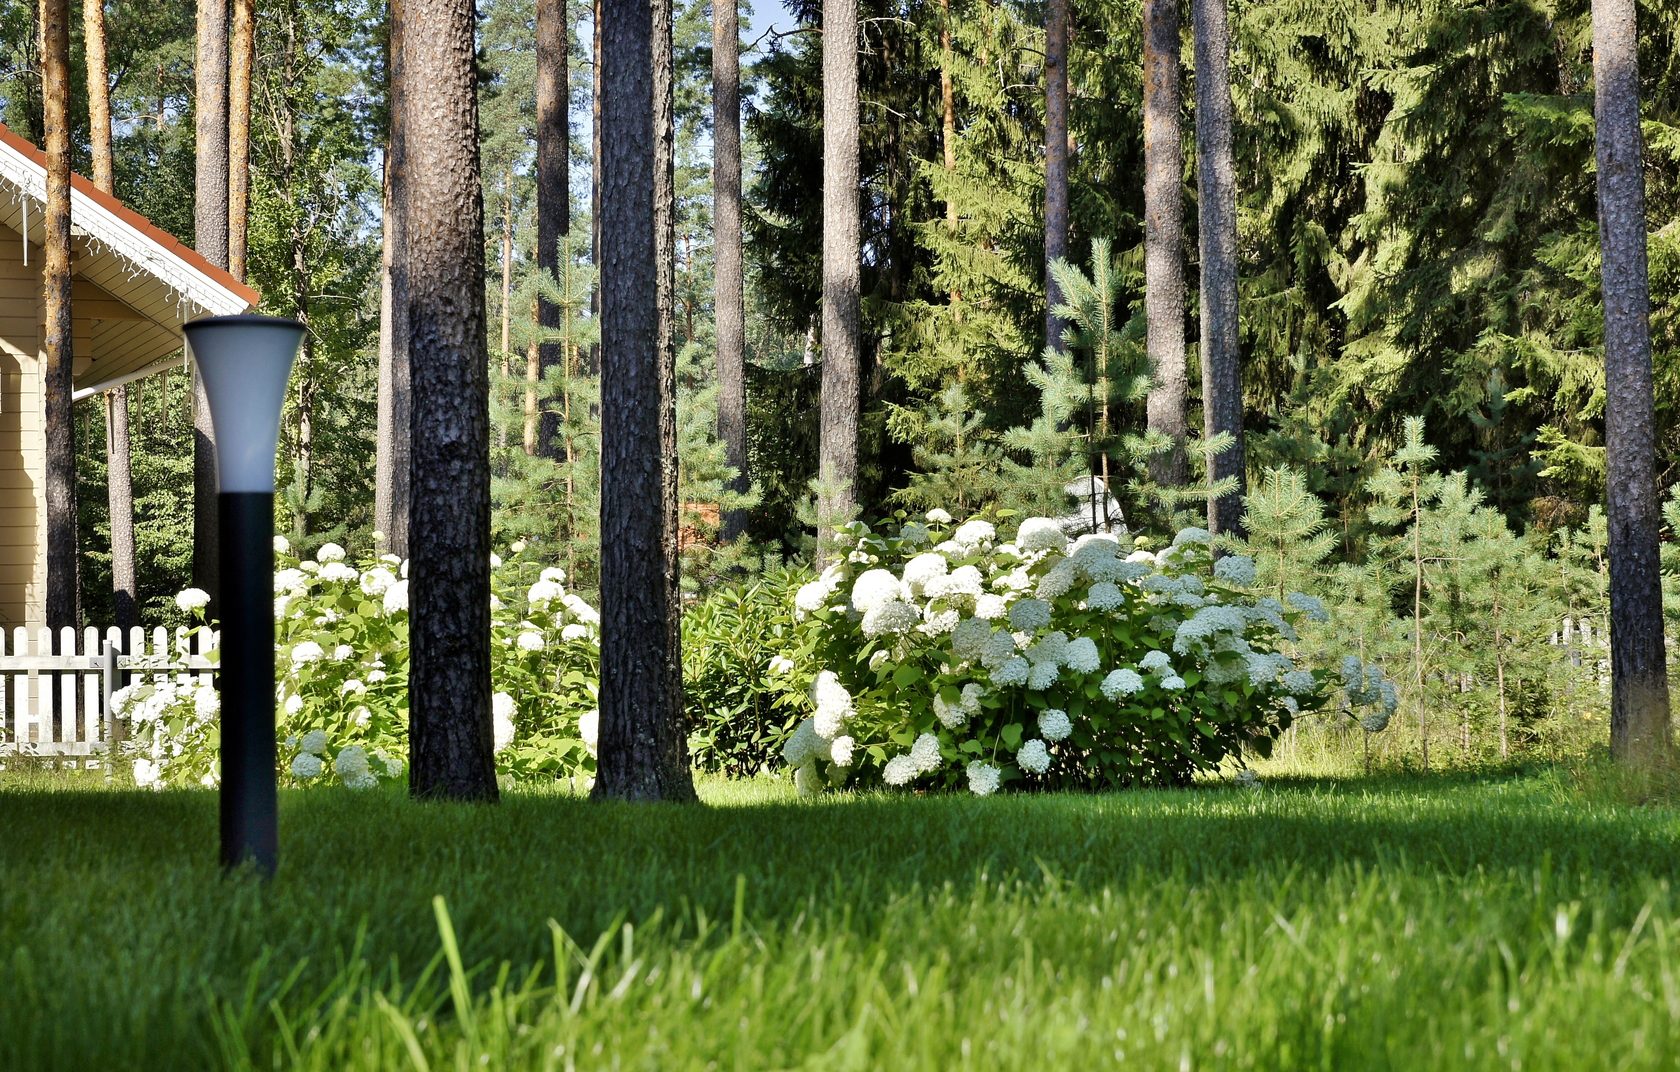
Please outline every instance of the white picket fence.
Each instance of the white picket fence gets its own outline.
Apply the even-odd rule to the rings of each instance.
[[[111,696],[128,679],[148,674],[164,677],[189,675],[209,684],[214,665],[209,656],[216,644],[215,634],[201,631],[132,628],[125,636],[118,628],[61,629],[56,635],[48,628],[33,629],[14,628],[8,636],[0,629],[0,757],[10,754],[56,757],[83,762],[95,762],[120,735],[121,727],[111,718]]]

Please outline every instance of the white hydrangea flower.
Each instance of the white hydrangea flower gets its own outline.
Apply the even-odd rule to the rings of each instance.
[[[968,618],[960,621],[951,634],[952,652],[962,659],[971,661],[980,658],[994,631],[989,622],[976,618]]]
[[[921,625],[921,613],[915,605],[896,599],[888,599],[875,605],[864,613],[861,630],[865,636],[901,635]]]
[[[1173,647],[1175,652],[1184,654],[1205,646],[1221,633],[1242,634],[1246,623],[1243,615],[1231,607],[1220,605],[1212,605],[1197,610],[1193,616],[1180,624],[1176,629]]]
[[[948,512],[941,508],[935,507],[927,512],[925,516],[926,521],[933,524],[950,524],[953,520],[952,516]]]
[[[814,795],[820,791],[823,783],[814,763],[806,763],[794,769],[793,779],[796,790],[799,795],[805,796]]]
[[[1124,606],[1125,600],[1118,586],[1110,581],[1101,581],[1092,585],[1087,592],[1086,603],[1090,609],[1098,611],[1108,611],[1118,609]]]
[[[890,653],[885,649],[880,649],[871,654],[868,661],[868,668],[872,671],[876,670],[888,660]]]
[[[1049,603],[1035,598],[1028,598],[1017,601],[1009,609],[1008,615],[1011,626],[1016,630],[1031,633],[1050,625],[1051,607]]]
[[[1063,709],[1052,708],[1041,711],[1036,722],[1042,739],[1051,742],[1058,742],[1068,738],[1072,731],[1072,721]]]
[[[290,771],[293,776],[301,780],[307,781],[318,777],[324,769],[323,761],[319,755],[308,752],[300,752],[293,760],[290,766]]]
[[[961,597],[978,598],[984,590],[984,580],[978,568],[972,565],[963,565],[941,577],[930,579],[925,586],[925,594],[930,598],[941,598],[952,599]]]
[[[915,556],[906,563],[903,573],[903,585],[912,595],[921,596],[929,582],[948,573],[950,565],[943,555],[933,552],[927,552]]]
[[[1069,559],[1064,559],[1049,570],[1039,579],[1035,593],[1039,599],[1052,601],[1064,595],[1071,590],[1078,579],[1078,570]]]
[[[806,763],[823,745],[811,719],[806,719],[800,723],[783,744],[782,753],[784,761],[791,767],[796,768]]]
[[[334,761],[334,771],[343,779],[347,781],[352,776],[369,770],[368,758],[364,749],[357,745],[349,745],[340,750]]]
[[[974,613],[977,618],[992,621],[1003,618],[1008,612],[1008,604],[1003,596],[988,593],[979,596],[976,600]]]
[[[527,602],[534,607],[541,607],[552,601],[561,599],[565,594],[562,585],[552,580],[540,578],[537,582],[532,584],[527,593]]]
[[[893,573],[884,569],[872,569],[864,572],[854,581],[851,593],[851,603],[854,609],[863,614],[889,601],[899,601],[904,596],[903,585]]]
[[[1250,587],[1255,583],[1256,567],[1253,559],[1247,555],[1228,554],[1220,557],[1214,564],[1214,577],[1225,583],[1240,587]]]
[[[773,675],[784,676],[793,672],[795,668],[794,661],[783,655],[776,655],[769,661],[768,672]]]
[[[276,535],[273,537],[272,546],[275,553],[284,554],[289,553],[290,549],[290,543],[284,535]]]
[[[1106,697],[1112,701],[1118,701],[1122,698],[1133,695],[1142,690],[1144,683],[1140,675],[1128,668],[1119,668],[1107,675],[1101,685],[1101,690]]]
[[[942,762],[939,739],[932,734],[925,733],[918,736],[913,745],[909,757],[915,763],[917,774],[927,773],[937,769]]]
[[[999,629],[991,633],[986,640],[980,655],[980,663],[989,670],[995,670],[1012,658],[1016,657],[1016,644],[1013,636]]]
[[[1032,663],[1027,682],[1028,689],[1042,691],[1051,687],[1058,680],[1060,672],[1060,666],[1056,661]]]
[[[318,575],[323,580],[334,582],[347,582],[359,580],[360,575],[353,567],[341,561],[333,561],[322,565]]]
[[[1033,580],[1025,567],[1018,567],[1005,573],[1000,574],[992,580],[991,587],[1000,592],[1024,592],[1030,590],[1033,586]]]
[[[983,797],[991,795],[998,789],[1001,778],[1001,772],[999,768],[990,764],[977,760],[969,763],[966,769],[970,791],[975,795]]]
[[[1326,622],[1330,621],[1330,616],[1322,601],[1315,597],[1302,593],[1297,592],[1286,595],[1286,601],[1297,610],[1304,613],[1310,620],[1317,622]]]
[[[1317,690],[1317,679],[1311,671],[1303,670],[1295,670],[1283,675],[1281,685],[1286,693],[1293,696],[1308,696]]]
[[[952,540],[967,551],[994,541],[996,536],[995,526],[983,519],[975,518],[962,524],[952,533]]]
[[[372,714],[370,709],[364,705],[354,709],[351,715],[351,722],[359,728],[364,729],[371,724],[372,718]]]
[[[961,613],[954,609],[924,612],[924,620],[919,630],[929,636],[935,637],[944,635],[953,631],[961,621]]]
[[[1032,669],[1031,665],[1024,657],[1016,656],[1004,662],[991,672],[991,681],[1001,687],[1015,686],[1027,683],[1031,675]]]
[[[140,758],[134,761],[132,765],[132,775],[137,787],[158,790],[163,789],[162,769],[161,764],[150,759]]]
[[[1244,656],[1244,665],[1250,684],[1258,687],[1269,684],[1276,680],[1280,667],[1268,654],[1250,652]]]
[[[365,678],[370,685],[386,680],[389,675],[386,671],[376,665],[376,668],[369,671]]]
[[[837,736],[843,724],[851,718],[854,712],[853,699],[838,678],[831,671],[823,670],[817,677],[813,685],[814,731],[825,740],[830,740]]]
[[[197,687],[194,692],[194,701],[195,713],[200,720],[207,720],[215,716],[220,711],[220,703],[219,694],[212,685],[205,684]]]
[[[323,755],[328,745],[328,738],[324,731],[317,729],[305,733],[301,739],[299,746],[301,751],[306,754]]]
[[[933,706],[936,717],[947,728],[956,729],[965,725],[970,713],[960,702],[954,703],[947,703],[940,694],[936,692],[933,698]]]
[[[1170,691],[1180,691],[1186,687],[1186,683],[1184,679],[1176,674],[1170,674],[1161,679],[1160,685],[1164,689]]]
[[[599,709],[591,709],[581,715],[579,721],[579,736],[592,756],[597,755],[599,731]]]
[[[1050,551],[1063,552],[1067,549],[1068,540],[1059,523],[1053,519],[1042,517],[1032,517],[1023,521],[1019,527],[1016,542],[1024,551]]]
[[[365,594],[371,596],[382,596],[397,580],[396,575],[384,566],[377,566],[362,574],[360,578],[360,587]]]
[[[300,642],[293,647],[290,656],[290,660],[293,666],[301,666],[324,659],[325,654],[320,644],[307,640]]]
[[[883,780],[886,785],[896,787],[905,785],[915,778],[918,772],[916,761],[910,755],[902,755],[891,758],[885,765],[883,771]]]
[[[408,583],[407,579],[401,579],[387,589],[384,595],[382,606],[385,614],[391,615],[408,611]]]
[[[359,695],[367,691],[367,686],[363,681],[357,678],[349,678],[341,685],[340,689],[341,695]]]
[[[190,587],[178,593],[175,598],[177,605],[182,611],[190,614],[202,610],[208,606],[210,599],[208,593],[200,589]]]
[[[513,741],[516,729],[513,718],[516,708],[516,702],[510,694],[503,692],[495,692],[492,697],[493,719],[493,752],[499,753],[509,746]]]
[[[288,716],[294,716],[300,712],[303,706],[303,700],[301,695],[294,693],[286,698],[283,705],[283,709]]]
[[[829,585],[820,579],[803,584],[795,593],[795,606],[798,611],[805,614],[815,613],[825,608],[833,591]]]
[[[561,632],[561,639],[565,642],[574,642],[587,639],[589,635],[589,628],[583,624],[573,622],[563,626]]]
[[[851,736],[842,735],[835,738],[830,744],[828,749],[831,762],[841,768],[851,767],[854,758],[855,742]]]
[[[600,621],[599,613],[581,597],[571,592],[567,592],[562,598],[562,603],[568,613],[587,625],[599,625]]]
[[[1042,664],[1053,664],[1059,666],[1064,662],[1067,653],[1068,641],[1065,633],[1057,631],[1045,635],[1031,644],[1026,653],[1027,658],[1036,666]]]
[[[334,648],[333,659],[337,661],[342,661],[351,658],[354,654],[354,650],[349,644],[341,644]]]
[[[1151,673],[1161,673],[1170,672],[1172,668],[1170,658],[1165,652],[1158,650],[1151,650],[1140,659],[1138,665],[1143,671]]]
[[[1192,526],[1181,529],[1175,536],[1172,546],[1176,548],[1191,544],[1207,545],[1211,543],[1212,538],[1210,533],[1205,529]]]
[[[1087,637],[1078,637],[1069,642],[1063,655],[1062,664],[1069,669],[1082,673],[1092,673],[1100,668],[1100,654],[1094,641]]]
[[[273,579],[273,590],[276,594],[283,593],[296,589],[300,590],[304,588],[307,582],[307,575],[300,570],[293,568],[287,568],[276,572]]]
[[[1047,770],[1050,764],[1050,757],[1044,741],[1035,738],[1025,742],[1016,753],[1016,762],[1021,769],[1029,773],[1042,774]]]
[[[346,553],[343,547],[333,542],[329,542],[321,547],[316,556],[317,560],[323,564],[342,561],[345,557]]]
[[[908,521],[901,528],[899,534],[900,540],[913,545],[931,542],[931,530],[924,524],[918,522]]]
[[[540,632],[530,630],[526,630],[519,633],[516,643],[521,650],[529,652],[535,652],[543,650],[546,646],[546,641]]]

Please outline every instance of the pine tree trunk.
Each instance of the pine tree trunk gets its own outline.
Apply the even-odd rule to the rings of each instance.
[[[1592,0],[1592,22],[1595,90],[1597,184],[1605,322],[1606,422],[1611,624],[1611,752],[1624,763],[1645,764],[1667,758],[1672,741],[1664,640],[1659,552],[1660,505],[1654,470],[1654,408],[1645,201],[1636,32],[1636,0]]]
[[[861,260],[859,175],[858,0],[823,0],[823,271],[821,405],[819,456],[819,540],[826,540],[833,525],[850,520],[856,509],[859,440]]]
[[[739,34],[737,0],[713,0],[714,218],[714,298],[717,344],[717,369],[719,380],[718,433],[725,449],[726,462],[737,474],[730,487],[743,494],[749,486],[745,405],[745,343],[741,189]],[[731,508],[723,518],[722,538],[729,541],[739,537],[746,527],[746,512]]]
[[[1169,437],[1173,447],[1150,458],[1150,479],[1166,488],[1184,487],[1190,479],[1186,449],[1188,389],[1184,337],[1185,295],[1183,256],[1183,169],[1179,75],[1180,15],[1178,0],[1144,0],[1144,167],[1146,344],[1152,380],[1146,404],[1148,430]]]
[[[601,204],[601,562],[602,648],[599,763],[595,797],[639,800],[693,800],[694,792],[686,761],[677,637],[676,537],[672,490],[675,461],[666,440],[675,404],[670,354],[670,238],[658,233],[670,226],[669,183],[669,108],[671,23],[669,5],[645,0],[612,0],[602,5],[600,43],[602,156],[598,163]]]
[[[405,559],[409,554],[410,444],[410,394],[407,285],[402,274],[404,270],[401,186],[404,160],[400,97],[401,73],[401,27],[393,17],[390,28],[389,84],[390,124],[383,186],[381,320],[379,353],[375,499],[375,529],[383,536],[382,547],[389,552]]]
[[[213,264],[225,268],[228,264],[229,182],[228,153],[229,120],[228,105],[229,48],[227,0],[198,0],[195,72],[195,249]],[[195,586],[211,594],[212,614],[219,589],[218,556],[217,480],[213,426],[202,382],[194,375],[194,485],[193,576]]]
[[[399,196],[403,235],[397,258],[406,293],[411,381],[410,608],[410,791],[416,797],[490,801],[498,797],[492,743],[490,652],[488,356],[487,349],[474,12],[473,0],[397,0],[392,18],[402,49],[398,94],[404,143]]]
[[[245,280],[247,273],[247,256],[250,183],[250,139],[252,96],[252,81],[255,59],[255,0],[233,0],[232,12],[228,104],[228,270],[236,279]]]
[[[46,557],[45,620],[53,630],[79,624],[78,548],[73,395],[73,343],[71,238],[70,35],[68,0],[42,0],[42,87],[47,177],[43,283],[45,373],[44,378]]]
[[[107,482],[111,545],[114,624],[125,632],[138,623],[128,387],[120,385],[106,394],[107,442]],[[92,167],[95,185],[107,193],[114,193],[114,165],[112,147],[104,0],[84,0],[83,9]]]
[[[564,0],[536,0],[536,164],[537,264],[546,274],[558,280],[562,241],[570,230],[569,189],[569,89],[568,74],[569,34]],[[559,415],[551,399],[544,399],[534,439],[535,452],[545,458],[558,459],[560,452]],[[539,378],[552,378],[564,363],[563,347],[558,341],[544,340],[537,347]],[[561,326],[562,311],[559,305],[539,295],[537,303],[538,324],[551,332]]]
[[[1067,78],[1068,0],[1048,0],[1046,7],[1046,44],[1044,66],[1045,94],[1045,252],[1046,346],[1059,351],[1064,348],[1063,334],[1067,324],[1053,311],[1064,299],[1050,269],[1055,262],[1066,259],[1069,227],[1068,148],[1068,82]]]
[[[591,265],[599,271],[602,267],[601,222],[601,195],[603,175],[602,116],[603,73],[602,1],[593,0],[592,47],[591,150],[591,204],[590,217]],[[601,369],[601,341],[598,333],[589,350],[588,371],[598,376]],[[597,285],[591,290],[590,315],[598,324],[601,313],[601,290],[598,276]],[[598,400],[594,408],[598,411]]]
[[[1204,433],[1209,439],[1220,432],[1232,435],[1233,445],[1210,460],[1209,482],[1235,477],[1236,489],[1208,502],[1208,523],[1210,532],[1242,535],[1243,498],[1246,493],[1237,279],[1237,221],[1231,98],[1229,79],[1230,45],[1226,0],[1192,0],[1195,44],[1197,169],[1199,189],[1199,219],[1201,311],[1200,359],[1203,383]]]

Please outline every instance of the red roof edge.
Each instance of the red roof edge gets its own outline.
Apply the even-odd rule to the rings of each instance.
[[[203,256],[129,207],[117,198],[100,189],[90,180],[79,174],[72,174],[72,184],[74,189],[97,203],[140,232],[167,252],[207,276],[218,285],[246,301],[249,306],[255,307],[260,303],[261,293],[234,277],[226,270],[213,264]],[[0,122],[0,141],[21,152],[45,169],[45,152]]]

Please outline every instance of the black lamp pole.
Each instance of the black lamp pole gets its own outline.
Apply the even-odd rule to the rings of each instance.
[[[273,591],[274,459],[287,381],[305,330],[297,321],[251,315],[202,318],[186,324],[184,331],[209,402],[215,434],[218,479],[221,642],[218,680],[221,698],[220,860],[226,870],[252,863],[266,877],[275,873],[278,851]]]

